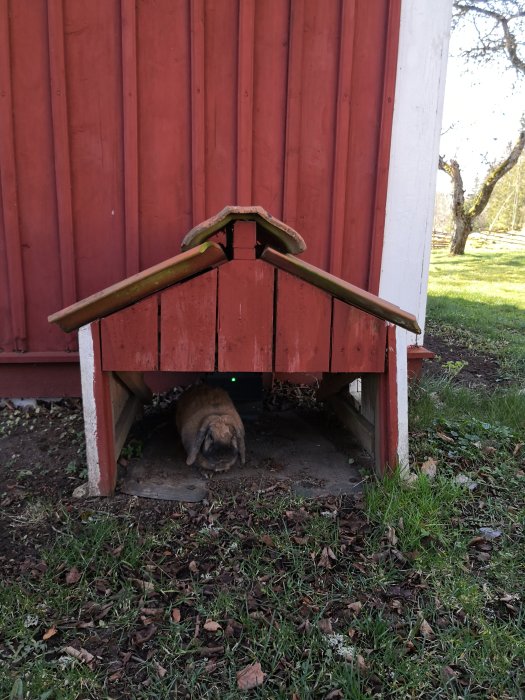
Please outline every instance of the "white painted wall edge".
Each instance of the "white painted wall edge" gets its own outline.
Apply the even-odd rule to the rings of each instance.
[[[81,327],[78,332],[83,413],[86,445],[86,456],[88,472],[89,491],[90,495],[99,495],[100,468],[97,438],[97,409],[94,392],[95,378],[94,347],[91,323]]]
[[[451,22],[452,0],[433,0],[429,3],[418,0],[402,0],[399,45],[385,221],[385,227],[379,295],[415,314],[421,327],[424,328],[432,229],[446,71]],[[414,344],[417,336],[409,334],[408,344]],[[418,344],[422,344],[423,337],[419,335]]]
[[[452,0],[433,0],[429,3],[418,0],[402,0],[399,44],[383,248],[379,295],[416,315],[420,326],[424,330],[436,181],[452,8]],[[408,469],[408,418],[407,345],[423,344],[423,335],[417,336],[398,328],[396,332],[397,349],[398,445],[398,459],[403,470]]]

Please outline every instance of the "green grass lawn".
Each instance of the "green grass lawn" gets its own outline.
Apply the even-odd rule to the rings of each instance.
[[[451,256],[445,251],[433,251],[431,260],[427,317],[427,327],[430,332],[438,331],[444,337],[448,336],[470,348],[497,357],[510,376],[517,378],[525,376],[525,252],[494,252],[478,251],[459,256]]]

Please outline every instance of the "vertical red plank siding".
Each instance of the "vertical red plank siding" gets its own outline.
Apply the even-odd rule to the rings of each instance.
[[[346,187],[348,171],[348,154],[350,127],[351,101],[351,88],[355,23],[355,0],[350,0],[342,3],[341,16],[341,32],[338,62],[338,77],[333,176],[332,187],[330,260],[330,272],[338,276],[342,276],[345,227]]]
[[[331,372],[384,372],[385,366],[386,325],[383,321],[334,299],[332,341]]]
[[[234,260],[218,269],[218,371],[253,372],[271,372],[273,355],[274,268],[261,261]]]
[[[161,294],[161,327],[160,370],[165,371],[196,372],[213,372],[215,368],[216,341],[217,291],[217,271],[213,270],[184,283],[177,285]]]
[[[263,0],[52,0],[41,2],[0,0],[0,380],[3,350],[56,351],[73,348],[66,335],[47,324],[46,315],[117,280],[177,253],[182,237],[195,224],[229,204],[259,204],[300,231],[309,246],[304,259],[376,292],[380,270],[398,38],[400,0],[373,3],[368,0]]]
[[[62,0],[53,0],[47,4],[50,85],[52,118],[52,137],[54,153],[55,187],[56,197],[62,303],[64,307],[72,304],[77,300],[75,254],[72,202],[72,189],[70,159],[65,62],[63,4]],[[71,334],[67,340],[67,349],[77,350],[76,334]]]
[[[206,219],[206,204],[205,189],[206,185],[205,162],[205,134],[206,130],[205,117],[205,82],[204,29],[204,0],[194,0],[190,4],[190,24],[191,46],[190,71],[191,77],[191,150],[192,199],[193,211],[192,225],[196,225]]]
[[[298,225],[298,203],[299,171],[302,85],[303,79],[302,73],[304,25],[304,0],[297,0],[291,3],[287,69],[287,98],[285,124],[286,139],[285,143],[284,166],[283,201],[282,208],[284,221],[296,229]]]
[[[252,167],[253,151],[252,147],[253,139],[253,88],[254,66],[254,38],[255,0],[241,0],[239,4],[238,76],[237,143],[237,204],[244,205],[252,205]]]
[[[289,25],[289,14],[286,1],[281,0],[267,0],[255,3],[254,81],[253,110],[253,170],[252,174],[253,202],[261,205],[278,218],[283,219],[283,188],[285,164],[284,154],[286,130],[287,74]]]
[[[142,269],[179,253],[182,237],[194,224],[192,209],[192,118],[190,55],[190,9],[194,3],[187,0],[145,0],[137,4],[137,53],[138,59],[140,198],[140,260]],[[201,3],[197,0],[196,7]]]
[[[158,369],[158,297],[153,296],[109,316],[101,320],[102,356],[102,366],[105,371],[113,370],[118,371],[150,371]]]
[[[330,342],[332,298],[327,294],[283,271],[277,271],[277,288],[275,348],[275,372],[328,372],[330,365]]]
[[[10,304],[11,304],[9,284],[8,281],[8,269],[4,228],[3,211],[1,192],[1,179],[0,181],[0,348],[10,351],[14,349],[14,345]],[[14,394],[6,394],[6,396],[13,396]],[[10,378],[6,377],[7,381]],[[4,386],[4,381],[1,385]]]
[[[26,308],[22,261],[21,239],[19,218],[16,165],[14,143],[13,107],[11,66],[8,4],[7,0],[0,0],[0,180],[2,200],[3,225],[12,326],[13,348],[8,349],[26,350]]]
[[[385,39],[385,58],[382,99],[376,178],[372,232],[372,245],[370,257],[370,267],[368,285],[368,290],[376,294],[379,292],[387,193],[394,100],[395,85],[397,69],[398,41],[398,34],[396,30],[400,25],[401,0],[391,0],[388,4],[388,21]]]
[[[65,64],[63,0],[52,0],[47,4],[48,14],[49,62],[55,175],[62,288],[62,305],[67,306],[72,304],[77,300],[75,266],[75,254],[71,190],[72,186],[71,179],[69,140],[69,129],[67,107],[67,94]]]
[[[140,268],[139,251],[139,191],[138,172],[139,168],[138,159],[138,106],[137,83],[137,45],[136,0],[121,0],[122,46],[123,120],[124,152],[124,187],[126,276],[129,276],[138,272]]]
[[[204,38],[205,72],[205,118],[206,122],[205,143],[206,165],[206,215],[211,216],[228,204],[237,200],[237,133],[238,79],[239,0],[205,0],[205,34]]]
[[[317,0],[304,0],[304,23],[302,77],[301,122],[300,134],[298,211],[296,226],[307,242],[308,248],[303,258],[325,269],[329,267],[331,210],[331,191],[334,158],[338,59],[336,48],[340,40],[340,2],[329,2],[321,3]]]
[[[73,191],[73,211],[76,239],[76,257],[78,265],[78,294],[82,298],[125,277],[125,256],[123,170],[121,37],[120,4],[113,1],[95,0],[88,2],[73,2],[67,0],[64,5],[66,68],[68,98]]]
[[[389,2],[368,2],[359,0],[356,4],[352,70],[350,127],[348,160],[349,166],[346,183],[345,232],[342,256],[342,278],[366,289],[368,285],[374,211],[379,144],[379,132],[381,121],[385,51],[385,42]]]

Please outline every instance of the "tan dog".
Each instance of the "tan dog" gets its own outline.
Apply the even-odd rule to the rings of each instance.
[[[187,453],[186,464],[191,465],[195,463],[200,468],[216,471],[226,471],[240,459],[241,463],[245,464],[245,433],[243,423],[228,394],[221,388],[200,385],[191,388],[182,394],[177,403],[176,416],[176,424],[184,447]]]

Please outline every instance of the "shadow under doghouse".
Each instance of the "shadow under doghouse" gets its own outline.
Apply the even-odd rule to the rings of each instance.
[[[175,425],[175,407],[179,389],[161,397],[132,428],[125,459],[121,461],[118,488],[122,493],[136,496],[195,503],[212,495],[285,489],[304,497],[352,494],[361,489],[363,469],[372,474],[372,460],[353,438],[315,399],[309,387],[280,387],[271,392],[242,401],[242,397],[232,397],[243,420],[246,434],[246,464],[238,463],[226,472],[208,472],[186,464],[186,455]]]

